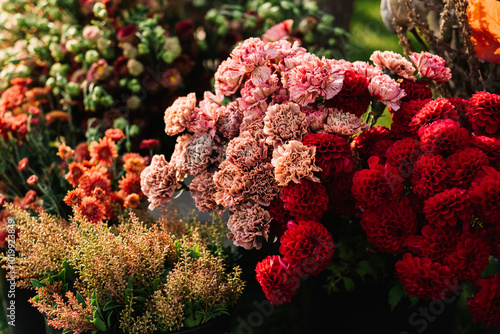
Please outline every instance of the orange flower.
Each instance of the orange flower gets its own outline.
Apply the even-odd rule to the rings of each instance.
[[[99,139],[99,143],[95,141],[91,143],[89,148],[91,160],[94,163],[98,163],[104,165],[112,165],[114,158],[118,157],[116,145],[112,140],[106,137]]]
[[[72,158],[74,152],[72,148],[68,146],[64,143],[63,143],[58,147],[58,151],[57,155],[63,160],[66,160]]]
[[[3,117],[5,113],[9,110],[13,109],[20,106],[24,100],[24,94],[27,89],[26,87],[19,85],[14,85],[6,90],[1,94],[0,103],[0,117]]]
[[[69,191],[65,197],[64,198],[64,202],[69,206],[79,206],[85,196],[85,195],[84,191],[80,188],[76,188],[73,190]]]
[[[98,223],[102,221],[106,218],[104,205],[93,196],[85,196],[78,207],[78,211],[90,222],[94,223]]]
[[[68,167],[69,171],[68,172],[65,176],[65,179],[74,187],[78,185],[80,179],[84,173],[86,169],[82,164],[75,162],[71,162]]]
[[[67,112],[58,110],[54,110],[46,114],[45,117],[47,125],[49,125],[55,121],[57,120],[64,121],[69,121],[70,119],[69,115]]]
[[[88,170],[83,174],[79,180],[79,185],[83,190],[87,196],[91,195],[95,188],[100,187],[108,195],[111,191],[111,183],[109,179],[106,175],[103,170],[95,168],[91,168],[93,169]]]
[[[141,183],[140,174],[134,173],[128,173],[122,177],[119,181],[119,187],[125,197],[126,196],[133,193],[142,194],[141,189]]]
[[[133,209],[137,207],[140,203],[140,197],[138,194],[134,193],[132,193],[127,196],[124,203],[124,207]]]
[[[142,171],[146,166],[146,159],[141,156],[138,153],[137,156],[132,157],[128,157],[127,161],[126,159],[125,161],[125,155],[124,158],[124,168],[127,172],[132,173],[140,174]]]
[[[121,130],[117,128],[113,128],[111,129],[107,129],[105,132],[105,136],[115,142],[117,142],[120,140],[125,138],[125,135],[122,130]]]
[[[105,191],[101,188],[99,187],[95,187],[92,192],[92,196],[93,196],[97,199],[102,201],[102,200],[106,199],[107,195]]]

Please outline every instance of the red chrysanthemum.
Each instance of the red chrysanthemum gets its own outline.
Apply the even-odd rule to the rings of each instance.
[[[451,119],[447,119],[445,120],[438,120],[425,126],[418,131],[418,135],[420,138],[420,144],[423,151],[428,152],[444,154],[449,154],[455,152],[469,143],[470,137],[469,133],[465,128],[461,127],[459,123]]]
[[[297,223],[289,223],[288,228],[280,239],[281,244],[279,250],[282,255],[284,260],[288,263],[293,271],[299,275],[316,275],[323,271],[330,262],[334,252],[334,248],[333,237],[322,224],[315,221],[307,220],[302,220]]]
[[[284,207],[284,202],[278,197],[272,201],[269,206],[268,210],[272,219],[270,223],[270,229],[273,234],[279,237],[283,235],[287,228],[286,225],[289,220],[291,220],[290,214]]]
[[[391,167],[386,168],[379,163],[379,158],[374,156],[368,159],[369,169],[358,171],[354,174],[352,192],[359,206],[363,208],[372,208],[383,204],[389,201],[393,201],[399,199],[403,190],[403,178],[398,174],[396,169]]]
[[[446,189],[442,192],[436,194],[425,201],[423,211],[427,220],[431,223],[440,226],[447,226],[445,225],[454,226],[461,222],[467,222],[472,218],[473,210],[470,204],[468,196],[465,189],[452,188],[450,189]]]
[[[419,144],[416,139],[408,137],[401,140],[396,141],[392,146],[387,149],[386,154],[386,161],[387,165],[396,168],[401,176],[404,178],[407,178],[411,176],[413,172],[414,165],[421,153],[419,148]]]
[[[485,175],[477,181],[473,181],[469,191],[469,198],[475,208],[476,214],[487,223],[496,224],[500,224],[500,172],[490,167],[483,167],[485,170]]]
[[[443,263],[444,259],[453,251],[454,251],[461,232],[460,228],[456,226],[455,227],[445,226],[436,226],[428,224],[421,228],[421,235],[412,237],[408,242],[409,248],[421,257],[428,258],[435,262]]]
[[[435,121],[439,119],[452,119],[458,122],[459,116],[452,103],[450,103],[448,99],[444,98],[439,98],[430,101],[422,107],[420,111],[413,117],[409,125],[411,131],[416,132],[422,127]]]
[[[476,233],[466,232],[462,234],[454,252],[451,253],[443,263],[450,267],[460,281],[465,282],[472,282],[478,279],[483,271],[488,266],[492,248],[488,242],[485,242],[485,236],[483,231],[476,231]]]
[[[322,218],[324,213],[327,209],[329,199],[324,185],[320,183],[314,182],[303,178],[299,183],[290,183],[284,188],[281,197],[284,203],[284,208],[297,220],[304,220],[309,219],[318,220]]]
[[[400,88],[404,90],[406,94],[401,100],[403,102],[414,100],[423,100],[432,98],[432,91],[428,86],[429,82],[425,80],[416,81],[406,80],[405,78],[401,84]]]
[[[113,159],[118,157],[117,148],[115,143],[111,139],[107,137],[99,138],[99,142],[95,141],[91,142],[89,149],[91,160],[91,162],[95,164],[97,163],[109,166],[113,164]]]
[[[115,142],[117,142],[125,138],[125,135],[121,129],[115,128],[110,128],[105,131],[105,136]]]
[[[471,123],[474,130],[482,130],[488,134],[492,135],[495,134],[499,134],[500,124],[500,95],[486,92],[479,92],[472,95],[472,97],[468,100],[468,104],[466,108],[466,113]]]
[[[433,261],[427,258],[414,257],[409,253],[405,253],[402,259],[395,264],[396,274],[401,280],[401,284],[406,292],[411,296],[426,300],[443,299],[450,293],[457,288],[457,281],[453,273],[449,267]]]
[[[408,239],[417,233],[418,225],[416,216],[411,207],[407,198],[403,197],[402,201],[392,201],[363,212],[361,220],[361,225],[367,235],[367,239],[381,251],[391,253],[398,253],[403,251],[407,245]]]
[[[500,275],[496,274],[495,275],[482,278],[475,282],[476,288],[474,292],[474,296],[468,300],[468,308],[474,322],[490,327],[495,327],[500,326]]]
[[[342,90],[329,101],[328,105],[343,111],[352,113],[359,117],[366,112],[371,102],[371,96],[368,90],[369,82],[366,76],[352,71],[346,71],[344,74],[344,78]]]
[[[379,141],[387,139],[391,139],[392,133],[389,129],[383,126],[376,126],[361,133],[357,136],[353,140],[351,145],[356,151],[360,158],[365,161],[372,156],[371,152],[373,145]]]
[[[294,296],[299,286],[299,282],[300,278],[287,269],[288,265],[277,255],[268,256],[256,265],[256,279],[261,286],[266,298],[274,305],[281,305],[290,302],[292,297]]]
[[[427,198],[446,189],[444,181],[447,176],[447,172],[445,168],[446,164],[445,160],[439,155],[429,153],[425,153],[419,157],[415,163],[412,177],[411,178],[412,190],[419,198]]]
[[[411,134],[410,130],[409,125],[412,119],[420,110],[425,104],[433,99],[426,99],[422,100],[416,99],[418,100],[412,100],[401,103],[401,108],[397,111],[393,111],[392,114],[393,121],[391,125],[391,131],[398,134],[407,135]]]
[[[490,160],[490,166],[495,166],[500,170],[500,136],[486,136],[478,134],[473,134],[471,137],[471,144],[485,152]]]
[[[312,146],[316,147],[315,160],[316,165],[322,169],[321,176],[322,180],[326,180],[330,177],[334,177],[340,173],[345,172],[349,172],[353,169],[352,153],[348,141],[344,138],[333,134],[319,133],[310,133],[303,138],[302,143],[307,146]]]
[[[450,186],[464,188],[468,188],[479,171],[481,171],[483,166],[487,166],[489,162],[488,156],[484,152],[477,148],[472,147],[468,147],[449,156],[446,161],[446,166],[448,174],[447,182]]]
[[[329,182],[326,186],[327,192],[329,198],[328,209],[340,214],[348,216],[356,216],[356,201],[352,194],[353,177],[356,171],[351,172],[346,174],[341,174],[336,177]]]
[[[98,223],[106,219],[106,209],[104,205],[94,197],[90,196],[85,196],[82,200],[77,209],[80,214],[87,219],[90,223]]]

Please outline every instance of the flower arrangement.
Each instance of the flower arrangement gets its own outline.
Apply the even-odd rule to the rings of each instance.
[[[279,255],[270,254],[256,266],[256,278],[270,302],[279,305],[290,302],[300,285],[301,278],[327,271],[330,277],[329,287],[336,290],[341,280],[347,289],[352,288],[354,276],[379,278],[396,275],[400,280],[390,294],[393,307],[405,293],[423,299],[439,299],[462,283],[474,283],[489,263],[490,256],[498,256],[498,150],[498,95],[482,92],[467,100],[456,98],[432,98],[430,81],[447,82],[452,76],[441,57],[425,52],[412,54],[411,61],[390,51],[377,51],[370,57],[374,64],[319,58],[297,44],[282,40],[270,42],[251,37],[236,47],[228,59],[222,62],[215,75],[215,94],[206,91],[199,104],[194,93],[178,98],[165,112],[165,133],[178,138],[169,162],[162,154],[153,156],[152,163],[141,172],[141,186],[150,203],[150,209],[167,204],[188,174],[194,176],[188,187],[200,211],[229,210],[228,235],[235,245],[248,249],[259,249],[272,240],[279,241]],[[484,322],[484,314],[499,320],[500,311],[494,302],[498,297],[484,297],[496,283],[496,278],[488,277],[478,281],[485,291],[471,298],[472,311],[482,309],[483,317],[474,315],[474,320],[490,325],[498,321]],[[392,119],[391,128],[376,125],[381,115]]]
[[[195,219],[179,220],[170,210],[152,225],[143,224],[133,213],[112,228],[102,222],[92,222],[77,213],[68,221],[41,211],[38,216],[33,216],[23,209],[9,204],[8,209],[20,227],[19,235],[16,244],[17,257],[12,271],[19,287],[35,287],[37,295],[29,301],[46,317],[48,325],[56,329],[78,333],[91,331],[133,333],[152,333],[158,331],[164,332],[197,326],[226,313],[241,295],[244,284],[240,277],[241,269],[228,266],[228,248],[223,245],[224,235],[224,225],[216,216],[210,223],[202,223]]]

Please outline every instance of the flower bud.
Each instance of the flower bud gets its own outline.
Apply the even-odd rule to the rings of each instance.
[[[107,12],[104,4],[100,2],[96,2],[93,7],[93,12],[96,17],[100,18],[104,18],[107,16]]]
[[[141,100],[138,96],[134,95],[130,97],[129,97],[126,102],[128,108],[134,110],[138,109],[139,108],[141,104]]]
[[[22,77],[28,77],[31,73],[32,72],[30,67],[26,65],[22,64],[19,64],[15,69],[14,73],[19,76]]]
[[[134,125],[130,126],[129,133],[131,137],[133,137],[139,134],[140,133],[140,129],[136,124],[132,124]]]
[[[121,129],[119,130],[125,131],[125,130],[128,125],[128,121],[123,117],[118,117],[120,118],[115,119],[113,123],[113,127],[116,128]]]
[[[145,43],[139,43],[137,47],[138,49],[138,53],[141,55],[149,54],[150,50],[149,49],[149,45]]]
[[[141,85],[140,85],[138,80],[134,78],[135,79],[131,79],[128,83],[127,86],[132,92],[136,93],[140,92],[141,88]]]
[[[257,14],[259,17],[266,18],[270,16],[270,12],[272,5],[270,2],[267,2],[258,7],[257,12]]]
[[[81,43],[78,41],[74,39],[71,39],[66,42],[65,47],[69,52],[74,54],[78,53],[81,49]]]
[[[99,58],[99,53],[95,50],[88,50],[85,54],[85,61],[88,63],[92,63],[96,62]]]
[[[131,59],[136,57],[138,53],[138,52],[137,48],[132,45],[131,43],[125,42],[126,43],[122,43],[122,45],[123,55],[127,58]]]
[[[70,96],[74,97],[78,97],[80,93],[80,89],[78,84],[75,82],[70,82],[65,86],[65,90]]]
[[[103,96],[102,96],[99,101],[103,107],[109,107],[113,104],[114,100],[112,96],[108,94],[107,94]]]
[[[129,59],[127,63],[127,68],[129,73],[133,76],[138,76],[144,71],[144,67],[143,64],[135,59]]]

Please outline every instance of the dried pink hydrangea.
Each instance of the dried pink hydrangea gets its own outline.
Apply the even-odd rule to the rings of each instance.
[[[300,106],[298,104],[291,102],[284,104],[278,104],[270,106],[267,110],[264,119],[264,132],[267,136],[266,143],[275,147],[281,145],[290,140],[301,140],[308,132],[308,127],[307,116],[301,110]]]
[[[314,175],[314,172],[319,172],[322,170],[317,166],[315,164],[315,146],[307,147],[299,141],[293,140],[285,144],[274,149],[271,162],[275,169],[274,171],[276,180],[280,186],[285,186],[290,182],[299,183],[301,179],[305,178],[316,182],[320,182],[320,179]]]
[[[214,183],[213,178],[214,173],[208,171],[204,171],[195,177],[191,182],[189,186],[190,191],[191,195],[195,202],[196,207],[199,211],[206,212],[212,212],[217,209],[222,210],[223,208],[217,204],[215,198],[215,194],[218,190]]]
[[[315,57],[303,61],[297,66],[288,71],[283,73],[283,83],[284,87],[289,89],[290,97],[292,101],[297,103],[302,106],[315,102],[316,98],[321,97],[327,100],[339,93],[343,86],[344,70],[328,59]]]
[[[196,97],[195,93],[191,93],[186,96],[178,97],[171,106],[166,109],[164,114],[165,130],[166,134],[172,136],[180,133],[185,130],[188,122],[191,118],[193,112],[196,106]]]
[[[349,137],[369,129],[369,125],[363,122],[364,120],[349,112],[344,112],[334,108],[329,108],[327,118],[322,130],[317,132],[335,134]]]
[[[414,74],[415,70],[411,62],[406,59],[401,55],[391,51],[380,51],[376,50],[370,57],[370,60],[377,66],[381,68],[385,68],[401,77],[413,81],[417,80]]]
[[[243,111],[239,108],[239,104],[235,101],[234,101],[225,106],[221,106],[217,111],[218,115],[216,125],[218,135],[229,140],[239,135],[240,130],[240,126],[242,122],[243,118]]]
[[[259,165],[254,168],[246,175],[245,180],[247,185],[249,198],[263,206],[269,206],[271,202],[279,196],[282,191],[282,187],[279,186],[274,175],[274,168],[271,163],[267,162]]]
[[[228,221],[228,227],[231,231],[228,236],[236,246],[240,246],[248,250],[254,248],[259,250],[262,246],[263,241],[267,241],[269,233],[271,217],[269,212],[256,203],[250,203],[248,202],[243,205],[239,206],[232,212]]]
[[[400,84],[398,83],[388,75],[385,74],[374,77],[370,82],[368,89],[370,93],[374,98],[396,111],[400,108],[400,101],[406,94],[404,90],[400,88]]]
[[[181,187],[176,178],[176,170],[174,166],[166,161],[164,155],[154,155],[150,165],[145,168],[141,173],[141,190],[148,199],[149,203],[149,209],[152,210],[157,207],[163,206],[171,200],[175,191]]]
[[[245,177],[245,172],[240,169],[235,165],[225,159],[220,165],[218,170],[214,173],[213,179],[214,183],[217,188],[217,192],[215,194],[215,199],[217,204],[226,207],[232,208],[245,201],[248,190],[246,186]]]
[[[428,52],[421,52],[419,53],[413,53],[409,56],[411,60],[415,63],[419,72],[423,77],[440,82],[446,82],[452,78],[451,69],[445,66],[445,60],[441,57],[437,55],[432,54]]]
[[[255,139],[250,132],[242,132],[239,136],[234,138],[228,143],[226,153],[226,159],[244,171],[249,171],[262,161],[266,160],[268,156],[268,149],[264,140]]]
[[[185,168],[188,170],[189,174],[195,175],[202,172],[204,170],[213,162],[212,155],[214,147],[213,139],[210,134],[206,133],[202,134],[197,134],[192,137],[186,148],[186,155]]]

